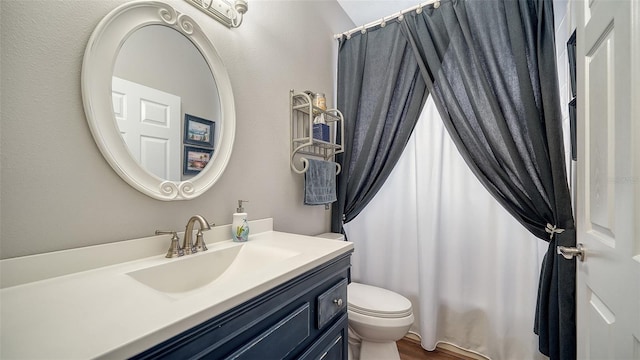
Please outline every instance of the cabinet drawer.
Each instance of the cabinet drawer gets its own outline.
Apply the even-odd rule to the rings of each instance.
[[[347,303],[347,279],[342,280],[317,297],[317,328],[319,329],[323,327],[333,319],[336,315],[346,311]]]

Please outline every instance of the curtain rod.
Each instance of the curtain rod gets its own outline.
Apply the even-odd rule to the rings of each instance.
[[[334,36],[335,39],[339,39],[345,36],[348,40],[353,33],[360,31],[364,34],[367,31],[365,30],[378,25],[384,27],[387,21],[397,19],[402,20],[404,14],[408,13],[415,10],[419,13],[421,12],[423,7],[427,6],[432,4],[435,9],[439,8],[440,4],[440,0],[428,0],[428,1],[406,9],[399,12],[391,15],[355,28],[342,33],[336,34]]]

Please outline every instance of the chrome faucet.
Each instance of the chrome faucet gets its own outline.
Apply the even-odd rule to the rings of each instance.
[[[200,215],[193,215],[189,220],[186,226],[183,244],[182,249],[185,255],[196,253],[199,251],[206,251],[207,249],[206,244],[204,243],[202,231],[211,229],[210,225],[204,217]],[[196,244],[194,245],[192,240],[192,236],[193,228],[195,222],[199,223],[200,227],[196,235]]]

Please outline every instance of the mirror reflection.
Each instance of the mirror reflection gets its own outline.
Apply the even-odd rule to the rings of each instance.
[[[131,155],[146,171],[164,180],[181,181],[193,177],[208,165],[219,142],[219,129],[221,118],[220,99],[217,86],[209,66],[202,55],[192,42],[178,31],[164,25],[149,25],[136,30],[124,42],[116,58],[112,80],[112,97],[115,120],[123,140]]]

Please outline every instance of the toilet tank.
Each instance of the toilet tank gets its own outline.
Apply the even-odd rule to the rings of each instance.
[[[335,240],[345,240],[344,234],[329,232],[325,233],[324,233],[317,235],[316,236],[316,237],[325,238]]]

